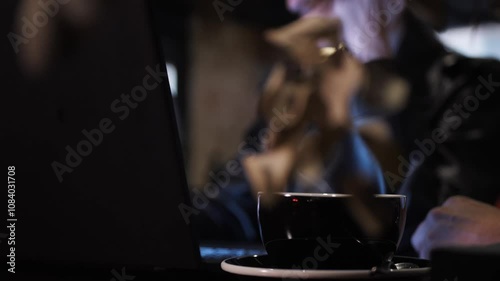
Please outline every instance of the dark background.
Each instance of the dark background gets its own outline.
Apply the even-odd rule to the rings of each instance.
[[[148,42],[151,35],[144,29],[148,23],[142,14],[138,14],[142,1],[103,0],[106,13],[94,27],[79,35],[68,33],[62,48],[53,59],[49,69],[37,78],[29,77],[19,69],[18,59],[5,35],[13,30],[17,0],[1,1],[0,33],[3,37],[0,45],[1,115],[0,139],[2,166],[6,174],[6,167],[15,165],[17,184],[16,202],[20,228],[16,230],[18,245],[19,265],[24,258],[60,262],[77,262],[109,258],[125,262],[123,252],[128,250],[114,238],[133,241],[140,235],[148,236],[151,230],[167,232],[166,226],[158,226],[154,217],[140,217],[138,210],[154,215],[172,211],[164,198],[169,198],[169,192],[181,192],[177,187],[186,185],[183,181],[166,177],[166,171],[183,176],[183,168],[168,159],[180,159],[180,152],[172,149],[178,140],[168,132],[178,129],[168,121],[169,92],[161,87],[124,121],[118,121],[110,109],[111,102],[140,83],[145,73],[144,66],[156,64],[157,58]],[[211,1],[161,1],[157,3],[157,26],[166,60],[174,62],[178,66],[180,76],[179,97],[176,101],[181,121],[185,119],[189,97],[186,90],[186,81],[190,59],[187,49],[189,45],[189,19],[193,12],[207,13],[216,18]],[[63,162],[66,155],[65,147],[69,145],[74,148],[83,138],[80,130],[97,128],[99,121],[105,117],[112,118],[116,127],[115,132],[105,136],[104,142],[71,173],[66,175],[63,183],[59,183],[51,167],[53,161]],[[242,5],[226,16],[241,24],[262,29],[286,23],[296,18],[285,11],[283,1],[243,0]],[[447,1],[450,25],[456,26],[494,19],[498,14],[483,1]],[[141,245],[127,245],[141,253],[136,258],[149,264],[150,251],[173,251],[161,241],[155,241],[146,248]],[[130,228],[123,229],[118,225],[124,217],[102,216],[114,207],[128,210],[125,215],[130,221]],[[94,249],[95,256],[78,255],[76,260],[65,260],[67,256],[89,248]],[[5,259],[7,243],[0,243],[1,261]],[[190,236],[189,232],[177,231],[176,237]],[[0,205],[5,215],[7,196]],[[154,187],[174,187],[163,190]]]

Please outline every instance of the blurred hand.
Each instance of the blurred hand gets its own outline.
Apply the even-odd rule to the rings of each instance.
[[[341,47],[343,43],[339,38],[340,22],[335,19],[312,17],[305,17],[283,27],[267,31],[265,35],[268,41],[279,48],[291,58],[300,69],[300,74],[310,80],[312,88],[311,93],[317,92],[320,101],[325,106],[326,114],[326,120],[314,120],[332,128],[345,127],[350,127],[350,115],[349,108],[352,99],[363,82],[364,70],[363,65]],[[283,78],[282,85],[286,82]]]
[[[461,196],[456,196],[450,198],[441,206],[430,211],[426,218],[420,225],[412,237],[412,244],[422,258],[428,259],[432,250],[439,247],[454,246],[479,246],[500,243],[500,210],[490,205]]]
[[[285,55],[287,63],[278,63],[270,74],[260,102],[260,112],[267,120],[270,134],[265,144],[266,152],[247,157],[242,163],[255,193],[262,191],[285,191],[289,179],[299,176],[309,182],[315,182],[321,179],[323,158],[328,155],[334,145],[351,125],[349,108],[351,99],[361,84],[363,66],[342,49],[337,48],[339,43],[337,37],[338,21],[324,18],[304,18],[285,26],[265,32],[266,39]],[[275,111],[282,111],[293,117],[283,122],[275,118]],[[315,125],[317,133],[310,133],[311,124]],[[326,44],[330,48],[322,49],[322,44]]]
[[[325,60],[321,55],[318,49],[323,45],[336,46],[341,42],[339,35],[340,23],[337,19],[321,18],[312,17],[310,18],[302,18],[282,27],[269,30],[264,33],[266,40],[277,47],[288,53],[297,63],[303,67],[315,66]]]

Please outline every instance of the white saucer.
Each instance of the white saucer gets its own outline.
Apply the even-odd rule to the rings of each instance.
[[[256,255],[252,256],[232,258],[224,260],[221,264],[222,270],[232,274],[257,277],[288,279],[374,279],[385,278],[389,279],[394,278],[423,276],[430,273],[430,261],[401,257],[395,257],[395,262],[413,262],[420,266],[419,268],[394,270],[378,275],[374,275],[372,271],[368,269],[353,270],[305,269],[290,269],[274,268],[270,266],[266,266],[266,255],[261,256]]]

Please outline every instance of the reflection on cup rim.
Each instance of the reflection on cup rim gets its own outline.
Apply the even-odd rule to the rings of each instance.
[[[261,192],[263,191],[259,192],[258,193],[259,196],[263,194],[279,195],[283,195],[285,197],[299,196],[300,197],[314,197],[335,198],[346,198],[354,196],[352,194],[330,193],[310,193],[288,192]],[[375,197],[382,198],[406,198],[406,195],[394,194],[374,194]]]

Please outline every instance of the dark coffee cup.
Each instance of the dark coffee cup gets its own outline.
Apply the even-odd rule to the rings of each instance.
[[[370,195],[368,199],[345,194],[291,193],[259,193],[258,202],[258,217],[262,242],[274,266],[285,268],[308,269],[355,269],[370,268],[381,264],[390,260],[398,247],[404,230],[406,215],[406,197],[402,195]]]

